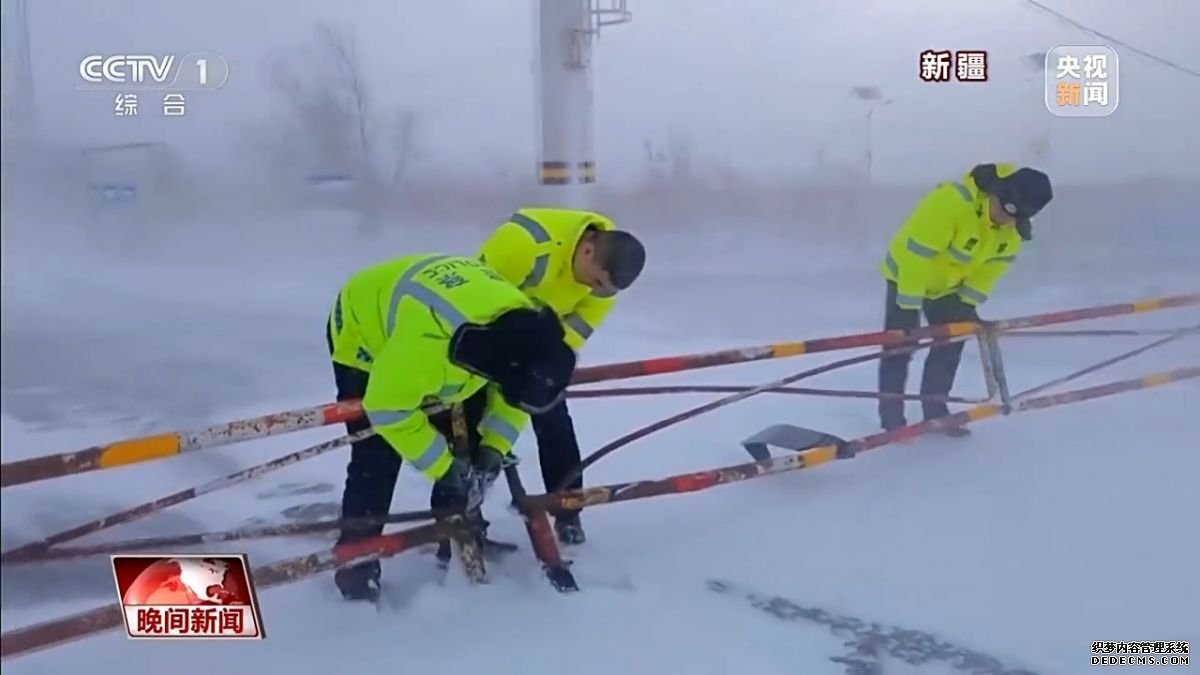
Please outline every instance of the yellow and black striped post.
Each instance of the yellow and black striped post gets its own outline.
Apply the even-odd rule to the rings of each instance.
[[[543,185],[567,185],[570,181],[570,177],[568,169],[569,166],[567,162],[559,161],[542,161],[539,167],[539,182]]]
[[[596,179],[595,169],[595,165],[593,161],[582,161],[577,163],[577,182],[583,184],[595,183]]]
[[[543,185],[564,185],[572,183],[589,184],[596,182],[595,161],[587,160],[573,163],[575,173],[571,171],[572,163],[561,161],[544,161],[540,162],[538,171],[539,183]]]

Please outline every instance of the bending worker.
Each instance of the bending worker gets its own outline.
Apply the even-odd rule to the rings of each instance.
[[[562,327],[554,313],[537,307],[525,294],[476,259],[445,255],[410,255],[365,268],[352,276],[341,290],[331,310],[327,330],[339,401],[360,398],[366,415],[345,425],[351,434],[373,426],[378,434],[353,444],[343,495],[342,519],[387,515],[402,461],[406,461],[432,481],[431,508],[465,509],[493,483],[529,415],[552,408],[562,399],[575,365],[575,353],[565,345]],[[380,564],[374,561],[338,570],[334,580],[345,598],[375,600],[379,592]],[[478,403],[463,405],[471,443],[472,457],[455,457],[451,451],[453,435],[448,412],[430,417],[422,408],[431,403],[453,404],[471,400]],[[379,535],[384,525],[344,527],[337,543],[344,544]]]
[[[645,248],[634,235],[617,229],[609,218],[594,212],[566,209],[519,209],[480,248],[481,259],[533,299],[553,310],[564,326],[566,343],[577,353],[601,324],[613,306],[617,293],[629,287],[641,273],[645,262]],[[532,424],[536,435],[543,481],[547,491],[553,491],[582,458],[565,398],[551,409],[533,417]],[[555,531],[563,544],[584,543],[585,537],[577,511],[555,513]],[[577,477],[567,488],[582,488],[582,477]]]
[[[1032,239],[1031,218],[1046,206],[1053,197],[1050,179],[1041,171],[1004,164],[980,164],[957,182],[943,182],[924,196],[891,241],[880,269],[888,285],[884,328],[909,330],[919,327],[922,310],[930,325],[979,320],[977,309],[988,297],[997,281],[1007,273],[1025,241]],[[946,399],[952,388],[964,345],[961,341],[932,347],[926,357],[920,392],[931,399],[921,401],[925,420],[948,415]],[[903,394],[912,352],[880,360],[879,388],[882,393]],[[887,431],[906,425],[903,398],[881,398],[878,408],[882,427]],[[945,431],[952,436],[969,435],[965,426]]]

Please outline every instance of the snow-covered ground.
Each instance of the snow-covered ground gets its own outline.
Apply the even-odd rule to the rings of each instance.
[[[1200,459],[1190,413],[1200,382],[1194,381],[980,423],[970,441],[932,439],[875,450],[852,461],[707,491],[588,510],[584,516],[590,541],[572,554],[584,592],[563,597],[548,588],[525,553],[503,563],[488,587],[468,588],[456,571],[444,586],[435,583],[430,556],[406,555],[384,562],[393,603],[381,613],[340,602],[328,575],[261,594],[267,640],[249,643],[131,642],[117,631],[5,663],[5,673],[313,673],[367,672],[526,673],[962,673],[952,661],[1046,674],[1087,673],[1092,641],[1200,640],[1200,531],[1195,527]],[[324,313],[341,279],[358,265],[395,253],[441,249],[470,251],[479,232],[446,228],[360,245],[333,237],[226,237],[219,247],[202,234],[172,250],[117,252],[9,241],[4,264],[3,460],[55,452],[158,430],[189,427],[332,400],[332,385],[322,337]],[[650,237],[650,268],[584,353],[587,364],[870,330],[879,326],[883,303],[876,254],[767,233],[716,230]],[[5,548],[341,434],[341,428],[309,431],[124,469],[7,489],[0,510]],[[986,315],[1003,317],[1197,290],[1195,236],[1131,251],[1119,241],[1096,242],[1043,266],[1033,254],[1001,286]],[[875,430],[873,402],[763,395],[654,434],[599,463],[586,475],[589,485],[745,462],[739,441],[768,424],[790,421],[854,438]],[[288,506],[338,500],[345,459],[343,450],[105,533],[110,539],[237,527],[255,519],[279,522]],[[5,631],[114,600],[108,560],[5,568],[1,622]],[[1148,337],[1064,340],[1010,339],[1004,348],[1014,389],[1024,389],[1150,341]],[[716,394],[577,401],[572,407],[585,451]],[[644,379],[641,383],[762,383],[837,357],[835,353]],[[1196,363],[1200,350],[1192,336],[1072,384],[1082,386]],[[328,539],[307,538],[228,545],[257,565],[328,545]],[[1200,311],[1186,308],[1086,324],[1090,327],[1173,327],[1200,324]],[[873,364],[821,376],[806,385],[873,389]],[[422,508],[428,495],[423,479],[406,469],[395,497],[396,509]],[[488,510],[496,536],[522,542],[523,529],[495,494]],[[969,346],[955,393],[982,392],[976,350]],[[873,645],[881,647],[882,672],[836,660]],[[518,446],[528,487],[541,488],[532,438]],[[923,665],[907,665],[889,652],[925,655]]]

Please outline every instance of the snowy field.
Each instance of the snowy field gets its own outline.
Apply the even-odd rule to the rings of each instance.
[[[490,586],[469,589],[457,570],[437,585],[431,556],[407,554],[384,562],[390,605],[380,612],[340,602],[329,575],[261,594],[267,640],[253,643],[132,643],[117,631],[4,663],[5,675],[94,672],[123,674],[400,672],[793,674],[1027,673],[1072,675],[1089,672],[1092,641],[1200,640],[1199,454],[1191,417],[1200,382],[1194,381],[980,423],[970,440],[923,439],[817,469],[677,496],[592,509],[583,514],[590,542],[571,553],[584,592],[563,597],[546,586],[526,552],[504,561]],[[484,231],[448,228],[356,246],[335,238],[228,234],[218,246],[202,232],[172,248],[119,252],[57,242],[7,241],[4,261],[2,458],[6,461],[161,430],[184,429],[333,399],[322,334],[324,313],[342,278],[358,266],[392,254],[441,249],[471,251]],[[584,353],[585,364],[875,330],[881,322],[883,285],[875,271],[879,251],[819,243],[766,229],[649,236],[649,268]],[[1200,290],[1198,240],[1099,241],[1083,249],[1051,234],[1002,283],[984,315],[999,318]],[[1,510],[4,549],[341,434],[340,428],[309,431],[114,471],[6,489]],[[763,395],[654,434],[599,463],[585,476],[589,485],[746,462],[738,442],[766,425],[788,421],[855,438],[877,428],[872,401]],[[282,522],[289,506],[338,501],[346,456],[342,450],[103,534],[111,539],[230,528],[253,522]],[[7,630],[114,600],[107,559],[4,569],[2,626]],[[1005,352],[1014,389],[1025,389],[1151,341],[1146,338],[1008,339]],[[720,395],[676,395],[577,401],[572,407],[585,453],[638,427]],[[846,355],[838,353],[650,378],[635,383],[759,384]],[[1084,386],[1198,363],[1198,340],[1190,336],[1072,384]],[[328,546],[327,537],[230,544],[221,550],[246,551],[255,565]],[[1185,308],[1068,327],[1170,327],[1200,324],[1200,311]],[[874,363],[830,373],[804,385],[873,389]],[[524,528],[503,506],[502,488],[487,507],[495,536],[521,542]],[[425,507],[425,480],[406,468],[395,497],[396,510]],[[955,394],[983,392],[974,345],[968,347]],[[532,437],[518,445],[529,490],[541,489]]]

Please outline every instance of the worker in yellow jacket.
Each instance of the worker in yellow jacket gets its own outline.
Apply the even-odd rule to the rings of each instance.
[[[963,176],[960,182],[942,182],[924,196],[891,241],[880,270],[887,283],[885,329],[917,329],[922,311],[930,324],[980,320],[976,309],[988,299],[996,282],[1007,273],[1025,241],[1032,239],[1031,218],[1044,208],[1054,197],[1048,175],[1033,168],[1018,168],[1009,164],[980,164]],[[924,364],[921,394],[932,398],[921,402],[925,420],[949,414],[945,400],[952,388],[965,343],[957,342],[931,348]],[[882,393],[903,394],[912,353],[880,359],[879,386]],[[881,398],[879,405],[881,425],[888,430],[907,425],[902,398]],[[945,430],[952,436],[968,435],[966,427]]]
[[[439,254],[408,255],[365,268],[352,276],[340,291],[328,316],[327,334],[339,400],[361,398],[366,417],[346,424],[350,434],[373,426],[378,434],[353,444],[342,501],[342,518],[384,516],[389,510],[400,465],[404,460],[432,481],[431,508],[472,509],[500,471],[529,415],[552,408],[562,399],[575,365],[575,353],[565,344],[562,326],[553,312],[537,307],[525,294],[477,259]],[[378,561],[339,570],[334,579],[346,599],[376,599],[380,574]],[[423,409],[430,404],[455,404],[477,400],[477,405],[464,405],[473,457],[456,457],[452,452],[452,431],[448,412],[430,415]],[[338,542],[344,544],[381,534],[382,526],[343,528]]]
[[[577,353],[600,326],[614,305],[617,293],[629,287],[639,276],[645,264],[645,251],[641,242],[629,232],[617,230],[610,218],[591,211],[553,208],[527,208],[512,214],[483,244],[479,253],[482,260],[537,302],[552,309],[564,326],[566,343]],[[580,450],[567,404],[564,400],[550,410],[533,417],[532,423],[537,440],[543,481],[547,490],[555,490],[570,471],[581,462]],[[585,537],[577,511],[555,513],[555,530],[560,541],[567,545],[583,543]],[[567,486],[576,489],[582,487],[582,477],[578,477]]]

